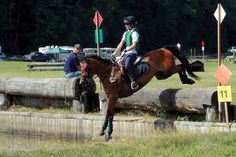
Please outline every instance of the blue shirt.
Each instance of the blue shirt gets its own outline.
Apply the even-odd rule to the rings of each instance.
[[[77,66],[80,66],[79,58],[76,56],[78,55],[73,52],[71,52],[68,56],[65,63],[64,67],[64,71],[67,73],[69,72],[73,72],[78,71]]]

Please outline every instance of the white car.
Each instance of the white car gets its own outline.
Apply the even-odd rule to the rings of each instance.
[[[231,48],[230,46],[230,49],[226,50],[230,53],[235,53],[236,51],[236,46],[232,46]]]
[[[0,60],[6,60],[6,55],[2,52],[0,52]]]

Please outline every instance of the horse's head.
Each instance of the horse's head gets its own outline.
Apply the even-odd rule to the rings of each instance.
[[[86,81],[86,79],[91,79],[94,74],[92,72],[92,64],[91,66],[89,58],[84,58],[81,62],[81,73],[80,84],[84,85]]]
[[[110,60],[103,59],[98,56],[91,56],[89,57],[85,57],[81,62],[81,75],[80,84],[82,84],[82,85],[88,81],[85,80],[89,80],[92,79],[95,74],[97,75],[102,82],[108,78],[109,80],[111,68],[112,67],[111,63],[112,64]]]

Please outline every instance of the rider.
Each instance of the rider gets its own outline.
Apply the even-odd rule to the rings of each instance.
[[[136,81],[134,61],[136,60],[138,51],[139,39],[139,34],[136,27],[137,23],[137,21],[135,17],[133,16],[128,16],[124,18],[124,23],[126,30],[123,35],[121,40],[116,49],[112,55],[111,58],[115,58],[113,57],[119,52],[120,52],[125,43],[126,47],[123,52],[124,53],[123,57],[124,57],[125,68],[128,74],[131,81],[131,86],[132,90],[135,90],[139,88],[139,86]],[[115,82],[114,78],[111,78],[111,82]]]

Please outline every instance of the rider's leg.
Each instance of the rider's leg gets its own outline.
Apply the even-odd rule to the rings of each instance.
[[[135,70],[136,70],[133,64],[137,56],[136,54],[128,54],[125,58],[125,69],[126,69],[129,76],[131,80],[131,87],[134,91],[135,90],[139,88],[139,84],[138,86],[136,79],[136,75]]]

